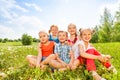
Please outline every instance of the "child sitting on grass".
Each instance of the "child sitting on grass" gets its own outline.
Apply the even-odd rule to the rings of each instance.
[[[28,55],[26,58],[30,64],[30,66],[37,67],[41,67],[39,68],[44,69],[46,64],[48,64],[51,59],[55,59],[54,58],[55,55],[53,54],[54,48],[55,43],[53,41],[49,41],[49,37],[47,33],[43,31],[40,31],[39,33],[39,37],[40,41],[38,49],[38,56]]]
[[[111,70],[115,73],[117,73],[117,72],[114,66],[112,66],[110,62],[109,63],[111,56],[109,55],[104,55],[104,56],[97,51],[92,45],[90,42],[90,41],[92,37],[92,33],[93,33],[91,29],[80,29],[80,36],[81,40],[78,45],[79,47],[80,53],[80,57],[78,59],[82,60],[81,59],[82,56],[84,59],[85,57],[86,62],[86,66],[88,71],[92,73],[93,78],[96,80],[107,80],[101,77],[101,76],[97,74],[96,70],[96,66],[94,62],[94,59],[91,59],[92,55],[94,55],[104,57],[104,59],[105,60],[101,61],[105,67],[109,70]],[[88,54],[85,54],[86,53]]]
[[[49,32],[49,41],[53,41],[57,43],[59,43],[58,36],[58,26],[56,25],[51,25]]]
[[[74,55],[71,49],[71,48],[66,42],[68,38],[68,36],[67,32],[63,31],[59,31],[58,34],[59,43],[55,45],[55,47],[54,52],[56,56],[55,60],[51,60],[50,65],[55,68],[56,68],[60,71],[63,71],[69,69],[75,69],[73,67],[77,65],[73,65],[74,61]]]

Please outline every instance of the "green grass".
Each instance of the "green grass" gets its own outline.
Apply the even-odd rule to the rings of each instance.
[[[5,78],[1,77],[0,76],[0,80],[93,80],[90,74],[85,69],[85,67],[79,68],[73,71],[68,71],[70,70],[63,72],[56,72],[52,73],[49,68],[45,71],[41,71],[40,69],[36,68],[31,68],[28,66],[28,62],[25,59],[26,55],[30,54],[35,55],[37,55],[38,51],[37,50],[37,43],[33,43],[33,45],[29,46],[21,46],[23,45],[19,42],[13,42],[9,43],[0,43],[0,72],[4,72],[7,76]],[[120,57],[119,59],[120,53],[120,43],[98,43],[93,45],[100,51],[105,54],[109,54],[113,57],[111,61],[114,66],[115,66],[118,71],[118,73],[119,74],[115,75],[111,72],[109,72],[97,61],[96,60],[97,67],[97,71],[100,75],[109,80],[120,80]]]

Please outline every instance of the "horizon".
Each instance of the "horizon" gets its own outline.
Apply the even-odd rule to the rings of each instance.
[[[109,9],[111,14],[114,15],[117,10],[119,9],[120,1],[120,0],[94,0],[90,2],[87,0],[82,1],[80,0],[33,0],[12,0],[6,1],[8,0],[0,0],[0,38],[4,39],[5,38],[12,39],[12,40],[21,38],[24,33],[25,35],[25,33],[33,37],[34,38],[40,38],[38,37],[38,33],[41,29],[42,30],[48,31],[51,25],[54,24],[58,26],[59,28],[59,30],[63,30],[67,31],[67,27],[69,23],[74,23],[77,27],[78,29],[81,28],[85,27],[94,28],[95,26],[100,24],[100,16],[103,15],[104,9],[105,8]]]

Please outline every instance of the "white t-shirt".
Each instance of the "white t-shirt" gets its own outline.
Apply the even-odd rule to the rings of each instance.
[[[89,49],[95,49],[89,42],[87,48],[85,46],[84,42],[82,40],[78,42],[78,46],[80,43],[83,47],[85,52],[86,51]]]
[[[72,45],[72,50],[74,53],[75,59],[76,59],[80,56],[79,47],[78,46],[79,40],[77,40],[75,44]]]

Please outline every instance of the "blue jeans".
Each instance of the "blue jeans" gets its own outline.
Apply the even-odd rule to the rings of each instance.
[[[47,57],[42,57],[42,60],[41,61],[45,60]]]

